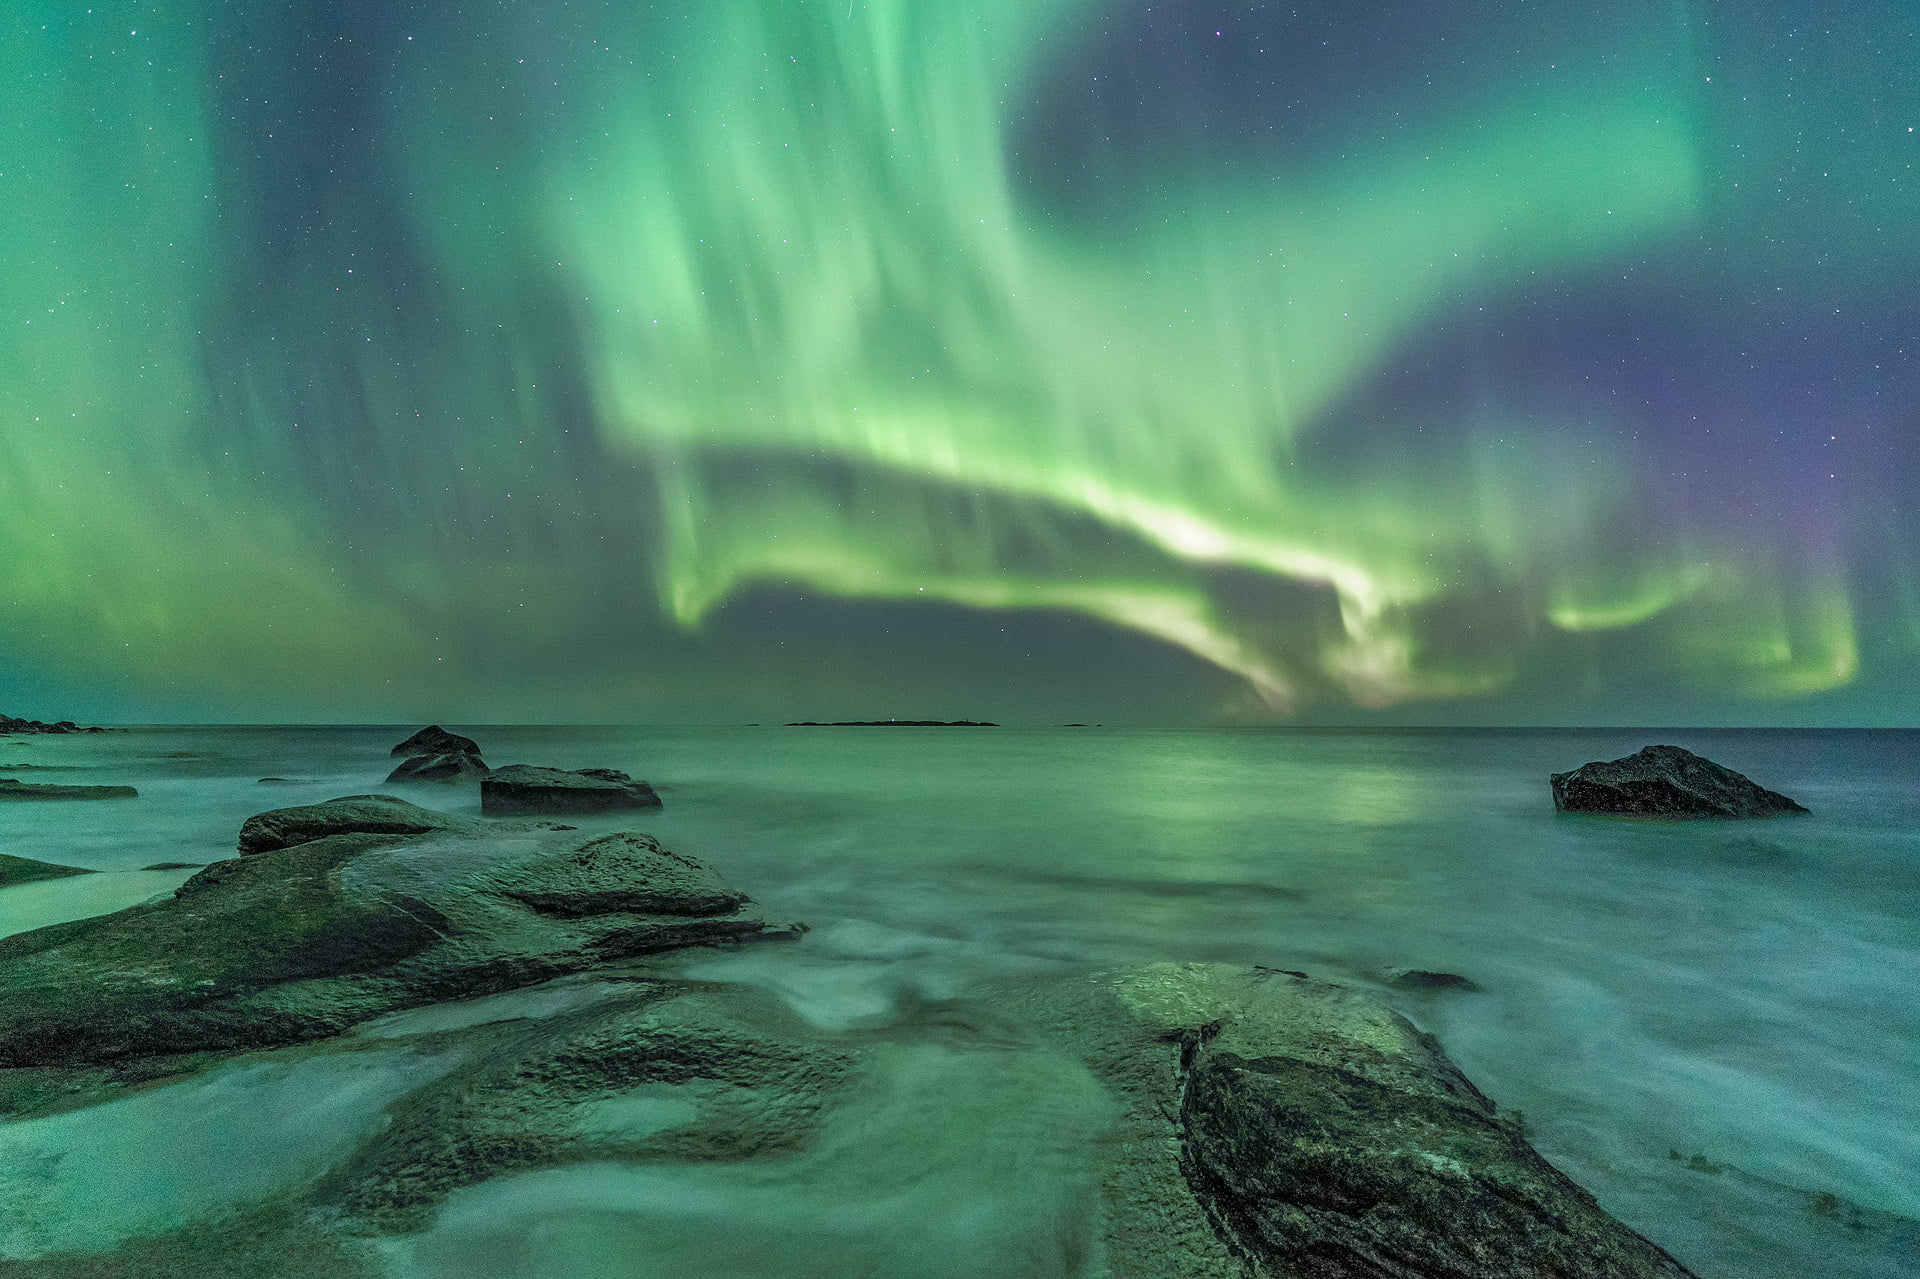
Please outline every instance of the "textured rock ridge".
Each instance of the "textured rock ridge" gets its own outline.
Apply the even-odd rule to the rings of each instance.
[[[1355,991],[1282,973],[1208,965],[1159,964],[1002,996],[1075,1052],[1128,1103],[1103,1159],[1106,1252],[1116,1279],[1227,1279],[1231,1276],[1349,1276],[1360,1279],[1671,1279],[1690,1274],[1673,1258],[1605,1213],[1590,1195],[1549,1165],[1448,1060],[1436,1042],[1384,1007]]]

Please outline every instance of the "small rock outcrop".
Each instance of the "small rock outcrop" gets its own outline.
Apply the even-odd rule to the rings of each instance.
[[[138,790],[132,786],[112,785],[99,786],[28,783],[9,778],[0,778],[0,800],[97,800],[138,797]]]
[[[481,812],[496,815],[578,813],[659,808],[663,803],[650,785],[614,769],[563,770],[530,765],[513,765],[493,770],[481,782]]]
[[[0,887],[94,873],[88,869],[72,867],[4,854],[0,854]]]
[[[1761,787],[1743,775],[1675,745],[1652,745],[1619,760],[1591,762],[1571,771],[1549,776],[1555,807],[1560,811],[1680,818],[1749,818],[1808,812],[1806,808],[1784,795]]]
[[[450,732],[437,725],[429,725],[391,748],[390,753],[394,757],[439,754],[451,752],[480,755],[480,747],[473,739]]]
[[[704,865],[635,832],[589,838],[545,823],[491,823],[431,813],[388,797],[354,797],[334,806],[320,804],[253,824],[253,855],[212,864],[164,899],[0,939],[0,1067],[93,1065],[159,1054],[241,1051],[320,1038],[395,1009],[505,990],[631,957],[698,945],[794,934],[795,928],[773,926]]]

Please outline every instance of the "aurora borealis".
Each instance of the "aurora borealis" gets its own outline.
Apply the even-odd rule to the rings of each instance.
[[[626,721],[868,717],[1226,721],[1920,723],[1920,378],[1920,18],[1892,0],[1832,8],[1640,1],[1364,5],[980,0],[735,0],[709,5],[501,0],[496,3],[24,4],[5,24],[0,243],[0,710],[43,718]]]

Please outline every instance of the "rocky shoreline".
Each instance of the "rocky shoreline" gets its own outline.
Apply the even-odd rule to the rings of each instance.
[[[462,816],[378,793],[259,812],[238,830],[236,855],[205,866],[169,895],[118,912],[0,938],[0,1117],[43,1120],[190,1088],[246,1067],[343,1071],[370,1052],[401,1050],[435,1063],[316,1174],[290,1178],[260,1202],[90,1251],[28,1246],[0,1223],[0,1254],[23,1279],[295,1274],[376,1279],[397,1250],[428,1248],[523,1178],[628,1169],[634,1177],[834,1179],[833,1152],[854,1139],[897,1146],[903,1186],[954,1175],[949,1166],[1008,1153],[1006,1198],[1040,1195],[1020,1265],[924,1269],[911,1236],[853,1247],[846,1273],[1236,1279],[1337,1275],[1363,1279],[1635,1279],[1691,1273],[1550,1165],[1428,1037],[1369,993],[1298,973],[1221,964],[1150,963],[979,985],[939,1001],[904,999],[890,1014],[842,1027],[811,1023],[766,987],[690,977],[686,962],[700,951],[777,942],[803,957],[805,925],[778,921],[711,867],[637,830],[586,830],[535,816]],[[620,772],[519,766],[530,812],[601,811],[645,786]],[[479,759],[478,745],[439,730],[395,752]],[[1388,968],[1383,985],[1475,989],[1457,974]],[[915,1136],[929,1107],[979,1117]],[[10,883],[85,872],[23,861]],[[940,1155],[957,1130],[972,1144]]]

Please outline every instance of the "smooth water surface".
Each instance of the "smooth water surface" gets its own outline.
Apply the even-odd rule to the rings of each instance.
[[[1463,974],[1480,990],[1383,990],[1503,1106],[1524,1112],[1536,1145],[1619,1215],[1706,1276],[1893,1278],[1920,1269],[1920,991],[1920,732],[1697,730],[1400,732],[782,728],[646,729],[449,726],[479,739],[489,762],[619,767],[656,784],[667,807],[654,815],[581,819],[583,827],[637,826],[710,863],[778,916],[813,926],[801,943],[697,957],[692,972],[771,986],[819,1025],[849,1024],[909,1000],[945,998],[983,977],[1166,958],[1261,964],[1367,984],[1392,965]],[[452,811],[478,811],[474,787],[383,786],[402,728],[176,728],[0,741],[0,776],[138,785],[139,800],[0,807],[0,851],[113,873],[0,890],[0,923],[8,932],[121,907],[170,888],[191,872],[140,871],[150,863],[230,857],[238,824],[262,809],[381,789]],[[1810,806],[1812,816],[1749,822],[1657,822],[1556,814],[1545,775],[1659,741],[1688,746]],[[527,1183],[552,1196],[589,1173],[556,1171]],[[485,1188],[451,1206],[449,1220],[484,1210]],[[653,1174],[613,1170],[593,1193]],[[429,1235],[409,1256],[461,1247]]]

